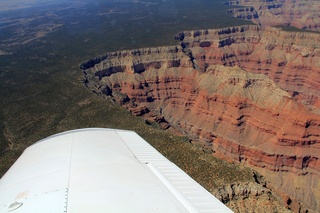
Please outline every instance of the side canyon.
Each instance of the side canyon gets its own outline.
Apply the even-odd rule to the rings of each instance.
[[[138,49],[125,51],[111,52],[87,61],[80,65],[85,77],[84,84],[95,93],[105,95],[111,100],[128,109],[132,114],[143,117],[147,123],[157,122],[164,129],[173,129],[193,139],[200,140],[215,156],[253,168],[265,177],[267,187],[283,195],[283,202],[291,209],[298,212],[320,212],[320,62],[320,35],[315,33],[297,32],[287,32],[271,27],[262,28],[258,26],[240,26],[231,28],[182,32],[174,36],[180,45],[163,47]]]
[[[225,2],[226,5],[238,6],[234,8],[228,10],[227,12],[234,16],[233,17],[242,19],[249,20],[261,26],[274,26],[278,25],[285,26],[291,26],[305,30],[318,31],[320,30],[320,17],[319,12],[320,6],[320,2],[316,0],[233,0]]]

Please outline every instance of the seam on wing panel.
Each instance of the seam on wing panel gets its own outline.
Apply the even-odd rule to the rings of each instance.
[[[165,176],[162,172],[157,169],[153,164],[147,164],[147,165],[150,169],[161,181],[166,187],[177,199],[190,213],[194,213],[199,212],[189,201],[183,195]]]
[[[127,133],[118,134],[123,142],[128,148],[137,160],[141,163],[145,164],[156,176],[181,204],[190,212],[213,212],[217,213],[228,212],[233,212],[229,209],[216,198],[213,196],[189,176],[173,163],[166,158],[147,142],[138,135],[137,133],[131,132],[129,136]],[[190,186],[192,186],[193,190],[190,190]]]
[[[133,135],[129,138],[132,140],[125,140],[124,135],[120,134],[116,131],[121,140],[127,147],[138,161],[141,163],[160,162],[167,162],[165,161],[171,162],[161,154],[153,147],[147,142],[142,138],[134,132],[127,132]],[[133,139],[131,138],[136,137]]]

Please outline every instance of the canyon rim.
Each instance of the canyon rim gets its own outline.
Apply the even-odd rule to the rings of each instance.
[[[84,62],[80,67],[85,75],[84,84],[96,93],[105,95],[115,102],[127,108],[132,114],[145,117],[146,122],[158,122],[164,129],[173,128],[193,138],[200,140],[216,156],[248,166],[256,170],[266,177],[268,186],[282,195],[289,208],[295,211],[319,212],[320,208],[320,159],[320,116],[319,112],[320,58],[320,35],[315,33],[297,32],[286,32],[276,28],[255,26],[241,26],[229,28],[210,30],[186,31],[174,35],[181,45],[111,52]]]

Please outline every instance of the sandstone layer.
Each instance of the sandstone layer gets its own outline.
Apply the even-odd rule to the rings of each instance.
[[[307,30],[318,31],[320,30],[320,16],[319,12],[320,8],[320,2],[317,0],[231,0],[233,1],[228,1],[224,4],[238,6],[244,6],[244,7],[229,9],[227,12],[233,15],[234,17],[252,21],[257,24],[264,26],[274,26],[278,25],[295,26],[295,27]]]
[[[252,167],[266,177],[268,181],[267,186],[283,194],[287,207],[297,211],[320,211],[320,113],[320,35],[311,33],[291,33],[272,28],[261,29],[257,26],[242,26],[225,29],[181,32],[174,37],[181,42],[180,46],[151,48],[114,52],[89,60],[80,66],[85,75],[84,83],[96,93],[104,94],[125,107],[135,115],[144,116],[147,122],[158,122],[164,129],[172,127],[190,137],[199,139],[214,152],[214,155]]]
[[[281,205],[273,200],[275,199],[272,195],[272,191],[256,183],[234,183],[236,184],[224,185],[219,187],[213,191],[214,196],[216,197],[224,203],[225,203],[235,212],[243,213],[241,212],[254,213],[258,212],[260,213],[279,212],[284,213],[288,212],[292,212],[284,206],[279,206]]]

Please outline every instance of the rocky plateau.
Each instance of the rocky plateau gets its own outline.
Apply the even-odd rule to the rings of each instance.
[[[280,25],[293,26],[305,30],[320,31],[320,16],[319,12],[320,8],[320,2],[317,0],[231,0],[233,1],[228,1],[224,4],[236,6],[243,6],[227,10],[231,14],[235,17],[243,19],[250,20],[259,25],[266,26],[273,26]]]
[[[157,122],[165,129],[172,128],[195,139],[202,141],[203,145],[212,150],[215,156],[253,168],[266,178],[266,186],[280,194],[287,208],[297,212],[320,212],[320,60],[320,35],[315,33],[297,32],[286,32],[276,28],[255,26],[240,26],[236,27],[214,30],[185,31],[174,36],[181,45],[111,52],[87,61],[80,65],[85,77],[84,84],[94,92],[103,95],[126,108],[133,114],[144,117],[147,123]],[[260,4],[270,3],[275,1],[265,1]]]

